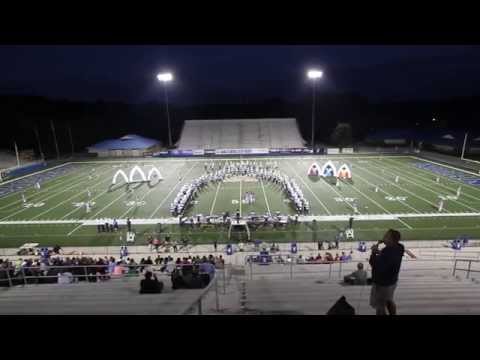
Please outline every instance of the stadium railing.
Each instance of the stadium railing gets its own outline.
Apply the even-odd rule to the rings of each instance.
[[[480,270],[478,269],[471,269],[472,263],[480,263],[480,260],[464,259],[455,259],[453,269],[452,275],[455,276],[456,272],[459,271],[466,271],[466,278],[468,279],[470,275],[470,273],[474,272],[475,273],[480,273]],[[456,267],[458,262],[464,262],[468,263],[468,269]]]
[[[167,269],[163,271],[159,270],[166,265],[134,264],[136,265],[121,265],[126,271],[122,275],[108,272],[109,265],[64,265],[60,266],[48,265],[44,271],[39,266],[23,267],[18,267],[12,266],[0,268],[0,285],[8,282],[8,286],[21,285],[36,284],[43,279],[58,279],[58,273],[54,275],[47,275],[41,274],[45,271],[66,269],[69,273],[74,272],[70,276],[74,279],[73,283],[77,283],[81,280],[88,281],[93,278],[97,281],[103,281],[116,280],[131,277],[139,277],[144,274],[144,269],[166,278],[170,276],[172,272]],[[198,266],[201,264],[179,264],[169,263],[170,269],[188,266]],[[226,282],[225,266],[221,267],[216,267],[216,272],[222,273],[223,282]],[[98,274],[98,269],[105,269],[104,273]],[[26,275],[33,272],[35,275]],[[92,268],[94,271],[87,271]]]
[[[203,305],[202,305],[205,301],[206,297],[209,295],[211,290],[214,289],[215,293],[215,310],[218,311],[220,310],[219,294],[218,283],[218,275],[215,275],[211,282],[207,286],[202,292],[200,296],[187,307],[180,315],[193,315],[196,308],[196,315],[203,315]]]
[[[285,271],[268,271],[270,272],[261,271],[255,272],[254,269],[257,266],[264,267],[262,266],[279,265],[288,266],[289,271],[288,271],[290,279],[293,279],[295,274],[317,274],[328,273],[328,279],[332,279],[333,274],[338,273],[338,278],[341,278],[342,274],[342,266],[346,263],[352,263],[352,260],[342,261],[324,261],[318,262],[302,260],[297,256],[291,256],[288,258],[284,255],[278,254],[280,255],[269,255],[273,262],[265,263],[254,261],[259,255],[248,255],[245,259],[245,264],[249,269],[249,277],[252,281],[254,275],[276,275],[285,274]],[[306,266],[315,266],[315,271],[305,271],[303,267],[299,272],[299,265]],[[328,265],[328,269],[324,268]],[[292,260],[290,262],[286,259]]]
[[[254,276],[267,276],[272,275],[277,276],[282,275],[292,279],[307,275],[314,275],[326,280],[342,279],[344,275],[346,275],[356,270],[356,264],[362,262],[366,271],[371,273],[371,268],[368,262],[368,254],[367,252],[364,259],[356,259],[344,261],[330,261],[313,262],[303,261],[297,262],[298,257],[290,257],[292,262],[278,262],[278,258],[281,256],[285,259],[285,255],[273,255],[271,256],[274,261],[267,264],[245,260],[245,266],[248,270],[247,275],[250,280],[254,280]],[[421,268],[414,267],[402,268],[402,273],[407,274],[415,273],[420,271],[429,272],[439,272],[443,271],[446,274],[450,272],[451,267],[456,259],[452,258],[446,258],[428,259],[418,258],[412,259],[406,256],[402,262],[409,262],[421,264]],[[254,258],[258,256],[257,255],[249,257]],[[464,259],[466,262],[470,259]],[[479,262],[479,260],[470,260]]]

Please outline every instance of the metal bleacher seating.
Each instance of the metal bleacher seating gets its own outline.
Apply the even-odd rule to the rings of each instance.
[[[214,149],[237,148],[299,148],[303,147],[304,143],[297,126],[296,120],[292,118],[282,118],[278,119],[246,119],[212,120],[186,120],[178,148],[181,149]]]
[[[17,286],[3,289],[0,293],[0,314],[19,315],[37,314],[42,315],[78,315],[103,314],[118,315],[181,314],[201,293],[202,289],[181,289],[173,291],[169,279],[164,280],[164,291],[160,294],[139,294],[139,288],[140,278],[136,277],[130,278],[125,278],[96,283],[50,284]]]

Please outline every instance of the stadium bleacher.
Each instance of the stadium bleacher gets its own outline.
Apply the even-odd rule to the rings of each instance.
[[[369,306],[370,286],[342,286],[336,281],[327,281],[320,283],[314,278],[296,281],[281,279],[268,279],[251,280],[246,283],[246,290],[247,296],[246,307],[261,314],[325,314],[340,296],[344,295],[349,303],[355,308],[358,315],[374,315],[376,311]],[[476,299],[480,292],[480,286],[474,282],[446,276],[412,276],[407,278],[400,279],[395,297],[399,313],[403,315],[449,314],[462,315],[480,313],[480,305]],[[451,294],[455,294],[454,299]]]
[[[0,314],[15,314],[19,315],[36,314],[50,315],[55,314],[98,314],[123,315],[182,314],[203,290],[188,289],[172,290],[168,279],[165,283],[164,291],[160,294],[139,295],[139,288],[140,279],[136,277],[130,278],[126,277],[115,281],[97,283],[57,284],[31,285],[13,287],[0,292]]]
[[[197,149],[221,149],[230,148],[234,149],[249,148],[302,148],[304,143],[297,126],[296,120],[292,118],[282,118],[274,119],[270,118],[260,119],[196,120],[189,120],[185,121],[185,125],[178,146],[180,150]]]

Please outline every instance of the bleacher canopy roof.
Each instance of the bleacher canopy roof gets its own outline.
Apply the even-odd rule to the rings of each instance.
[[[146,149],[156,145],[161,145],[160,141],[144,137],[137,135],[128,134],[118,139],[111,139],[102,141],[93,145],[89,147],[89,149],[96,150],[125,150]]]

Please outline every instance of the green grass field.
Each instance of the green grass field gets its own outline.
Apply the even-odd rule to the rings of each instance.
[[[435,182],[438,175],[413,166],[422,160],[411,157],[373,157],[351,156],[315,157],[307,156],[270,159],[278,163],[280,171],[294,178],[311,205],[311,215],[322,216],[315,231],[310,223],[291,225],[282,229],[265,228],[255,231],[254,238],[279,241],[311,241],[317,239],[329,240],[348,225],[346,219],[336,219],[337,214],[350,216],[353,212],[350,200],[357,199],[359,215],[372,215],[372,220],[355,220],[354,227],[356,240],[377,240],[389,226],[401,230],[404,240],[426,240],[453,239],[460,234],[475,238],[480,237],[480,186],[469,185],[440,176],[440,183]],[[158,230],[155,219],[170,218],[170,205],[181,186],[204,173],[204,162],[222,162],[226,160],[196,159],[143,159],[128,161],[81,162],[74,171],[43,184],[41,190],[29,189],[24,193],[31,207],[25,208],[20,193],[14,193],[0,198],[0,247],[16,247],[27,242],[36,242],[46,246],[57,244],[64,246],[96,246],[115,245],[120,243],[118,232],[97,234],[96,226],[81,225],[83,220],[109,218],[154,219],[151,225],[134,225],[135,230],[139,234],[137,244],[145,244],[143,234]],[[237,181],[210,185],[196,198],[197,202],[187,211],[187,215],[234,213],[238,208],[244,216],[253,211],[259,214],[279,211],[284,214],[295,214],[294,210],[279,186],[267,182]],[[133,193],[127,193],[122,185],[109,192],[114,173],[121,168],[128,172],[134,165],[138,165],[147,172],[154,166],[159,169],[164,179],[154,187],[144,183],[136,187]],[[313,180],[307,176],[307,170],[314,161],[321,165],[329,159],[337,166],[346,163],[352,168],[353,182],[336,187],[323,179]],[[211,228],[194,229],[181,228],[177,225],[164,225],[163,230],[171,233],[174,240],[185,237],[195,242],[227,241],[226,230]],[[439,196],[454,196],[460,184],[463,191],[458,199],[451,198],[445,201],[442,216],[438,216]],[[249,205],[238,202],[245,191],[256,193],[256,204]],[[90,213],[76,203],[88,202],[87,191],[91,191],[91,198],[95,203]],[[135,200],[142,202],[142,206],[131,206],[128,202]],[[474,216],[458,216],[459,213],[467,213]],[[260,163],[269,160],[259,157]],[[47,225],[36,221],[50,221]],[[395,176],[399,176],[399,182],[395,183]],[[373,191],[377,185],[380,191]],[[60,220],[64,223],[53,223]]]

